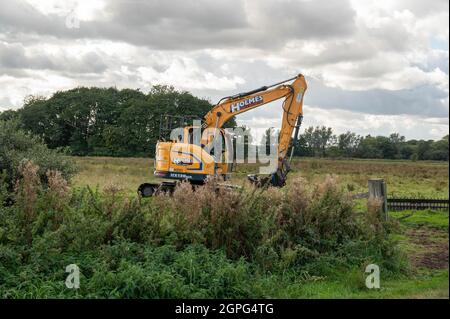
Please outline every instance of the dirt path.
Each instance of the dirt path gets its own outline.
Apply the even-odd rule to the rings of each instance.
[[[441,269],[445,269],[449,267],[449,235],[447,231],[426,227],[423,227],[415,229],[409,229],[406,233],[416,247],[409,255],[410,260],[412,265],[416,268]]]

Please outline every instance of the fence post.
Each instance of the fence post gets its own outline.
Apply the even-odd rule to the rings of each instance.
[[[387,198],[387,193],[386,184],[384,180],[382,179],[371,179],[368,181],[369,195],[369,200],[373,198],[380,199],[382,202],[382,213],[383,213],[386,220],[388,219]]]

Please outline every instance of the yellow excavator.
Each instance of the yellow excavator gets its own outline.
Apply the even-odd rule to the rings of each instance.
[[[299,130],[303,116],[303,99],[307,86],[304,76],[300,74],[284,81],[250,91],[223,98],[205,115],[201,126],[187,126],[181,129],[181,134],[168,140],[159,140],[156,146],[155,167],[154,176],[168,180],[161,183],[145,183],[139,186],[138,193],[143,197],[149,197],[158,192],[172,191],[178,182],[184,180],[196,184],[202,184],[209,176],[216,176],[228,179],[232,171],[233,161],[227,160],[218,160],[217,156],[212,155],[210,151],[211,144],[219,133],[225,145],[220,158],[229,159],[232,155],[229,150],[233,143],[232,138],[223,127],[225,123],[233,117],[279,99],[284,98],[282,109],[283,111],[282,124],[279,135],[278,144],[277,165],[276,170],[267,176],[249,175],[249,180],[259,186],[266,185],[281,187],[285,185],[288,172],[290,171],[289,163],[287,159],[289,149],[291,146],[291,158],[298,138]],[[200,142],[194,142],[195,131],[202,133],[209,132],[201,135]]]

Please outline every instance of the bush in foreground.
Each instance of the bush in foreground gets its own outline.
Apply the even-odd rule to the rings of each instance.
[[[308,186],[302,179],[295,180],[289,188],[261,190],[248,187],[236,192],[219,188],[215,179],[195,191],[189,184],[181,184],[172,196],[162,195],[146,200],[124,197],[116,186],[107,187],[103,192],[87,188],[70,190],[62,175],[55,171],[47,171],[48,187],[42,187],[37,167],[30,161],[20,167],[21,177],[15,188],[16,202],[11,207],[0,207],[0,294],[4,297],[136,297],[157,298],[188,297],[265,297],[269,283],[296,282],[315,280],[374,262],[395,274],[404,265],[388,235],[389,226],[380,219],[379,209],[374,205],[367,214],[358,215],[344,190],[332,176],[319,185]],[[82,288],[75,293],[64,287],[65,267],[73,263],[79,265],[82,272]]]
[[[40,139],[18,128],[18,124],[15,120],[5,121],[0,121],[0,167],[1,181],[6,184],[7,189],[11,192],[13,190],[15,182],[20,176],[19,168],[26,162],[31,160],[37,167],[39,179],[45,184],[47,183],[47,171],[52,170],[56,170],[60,172],[65,179],[69,179],[74,172],[74,167],[70,160],[64,157],[62,153],[54,150],[50,150]]]

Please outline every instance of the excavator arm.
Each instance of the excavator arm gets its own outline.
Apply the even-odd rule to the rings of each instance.
[[[291,144],[293,134],[295,129],[295,140],[297,139],[299,127],[303,116],[303,97],[307,87],[305,79],[303,75],[299,74],[298,76],[269,86],[265,86],[258,89],[224,98],[212,109],[205,115],[203,128],[221,128],[228,120],[237,115],[251,110],[284,97],[282,124],[279,137],[278,146],[278,166],[277,171],[273,173],[269,180],[262,180],[255,176],[249,176],[252,181],[259,184],[269,182],[275,186],[283,186],[286,180],[286,176],[290,169],[286,159],[288,150]],[[293,81],[288,85],[285,83]]]

